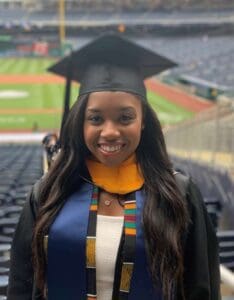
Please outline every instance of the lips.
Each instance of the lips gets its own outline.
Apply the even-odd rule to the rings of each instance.
[[[103,152],[105,153],[112,154],[117,152],[121,150],[124,146],[124,144],[109,145],[105,144],[98,144],[99,149]]]

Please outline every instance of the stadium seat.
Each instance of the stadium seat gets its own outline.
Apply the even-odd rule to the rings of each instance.
[[[222,264],[233,271],[234,271],[234,231],[218,231],[217,234],[218,239],[219,243],[220,253],[220,263]]]

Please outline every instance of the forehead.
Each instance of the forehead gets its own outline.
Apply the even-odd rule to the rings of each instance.
[[[89,110],[99,110],[112,109],[117,110],[134,109],[138,110],[141,109],[141,102],[137,96],[133,94],[125,92],[117,91],[118,92],[108,91],[102,91],[100,92],[94,92],[89,95],[89,97],[86,109]]]

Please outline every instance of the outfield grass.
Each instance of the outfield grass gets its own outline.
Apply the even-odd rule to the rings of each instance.
[[[64,93],[64,84],[58,84],[2,84],[0,83],[0,129],[8,129],[12,130],[23,129],[31,129],[37,127],[39,130],[59,128],[61,113],[57,112],[53,113],[49,112],[37,113],[27,113],[27,110],[44,109],[62,109]],[[50,74],[45,70],[56,61],[51,59],[31,58],[23,58],[17,59],[14,58],[10,59],[0,59],[0,63],[1,67],[0,71],[0,75],[22,74]],[[166,99],[150,91],[149,90],[147,95],[150,103],[157,113],[162,124],[172,124],[192,117],[193,113],[187,111],[166,100]],[[78,84],[73,84],[71,95],[72,103],[74,103],[77,97],[78,91]],[[21,93],[19,97],[14,97],[8,95],[12,93]],[[19,109],[21,110],[19,114],[15,114],[14,110]],[[21,109],[26,109],[24,114]],[[4,92],[8,96],[3,96]],[[12,109],[12,114],[8,111]]]
[[[40,74],[47,73],[46,71],[49,66],[56,62],[56,60],[55,59],[47,58],[3,58],[5,59],[0,59],[0,63],[1,67],[0,70],[0,74]]]
[[[63,103],[64,89],[64,85],[62,84],[4,84],[0,85],[0,109],[13,108],[11,109],[22,108],[62,108]],[[24,92],[26,93],[25,97],[15,97],[13,98],[1,97],[1,91],[18,92]],[[78,92],[78,85],[73,85],[71,93],[71,99],[76,99]]]
[[[195,114],[192,112],[190,112],[183,108],[179,107],[175,104],[170,102],[166,99],[150,91],[147,92],[147,97],[149,102],[152,106],[156,112],[161,123],[164,124],[171,124],[176,123],[190,118]]]
[[[22,114],[20,113],[16,115],[10,114],[8,114],[0,115],[0,129],[5,130],[29,130],[27,129],[34,131],[43,130],[41,131],[48,130],[56,130],[61,127],[60,126],[61,120],[61,115],[59,114],[42,114],[44,113],[38,114]]]

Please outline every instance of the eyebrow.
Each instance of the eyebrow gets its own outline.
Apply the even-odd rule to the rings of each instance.
[[[121,111],[135,110],[134,107],[128,106],[130,107],[122,107],[118,110]],[[102,110],[94,108],[87,108],[88,113],[89,112],[93,112],[96,113],[97,112],[101,112]]]
[[[90,112],[100,112],[100,110],[91,108],[87,108],[87,111]]]

